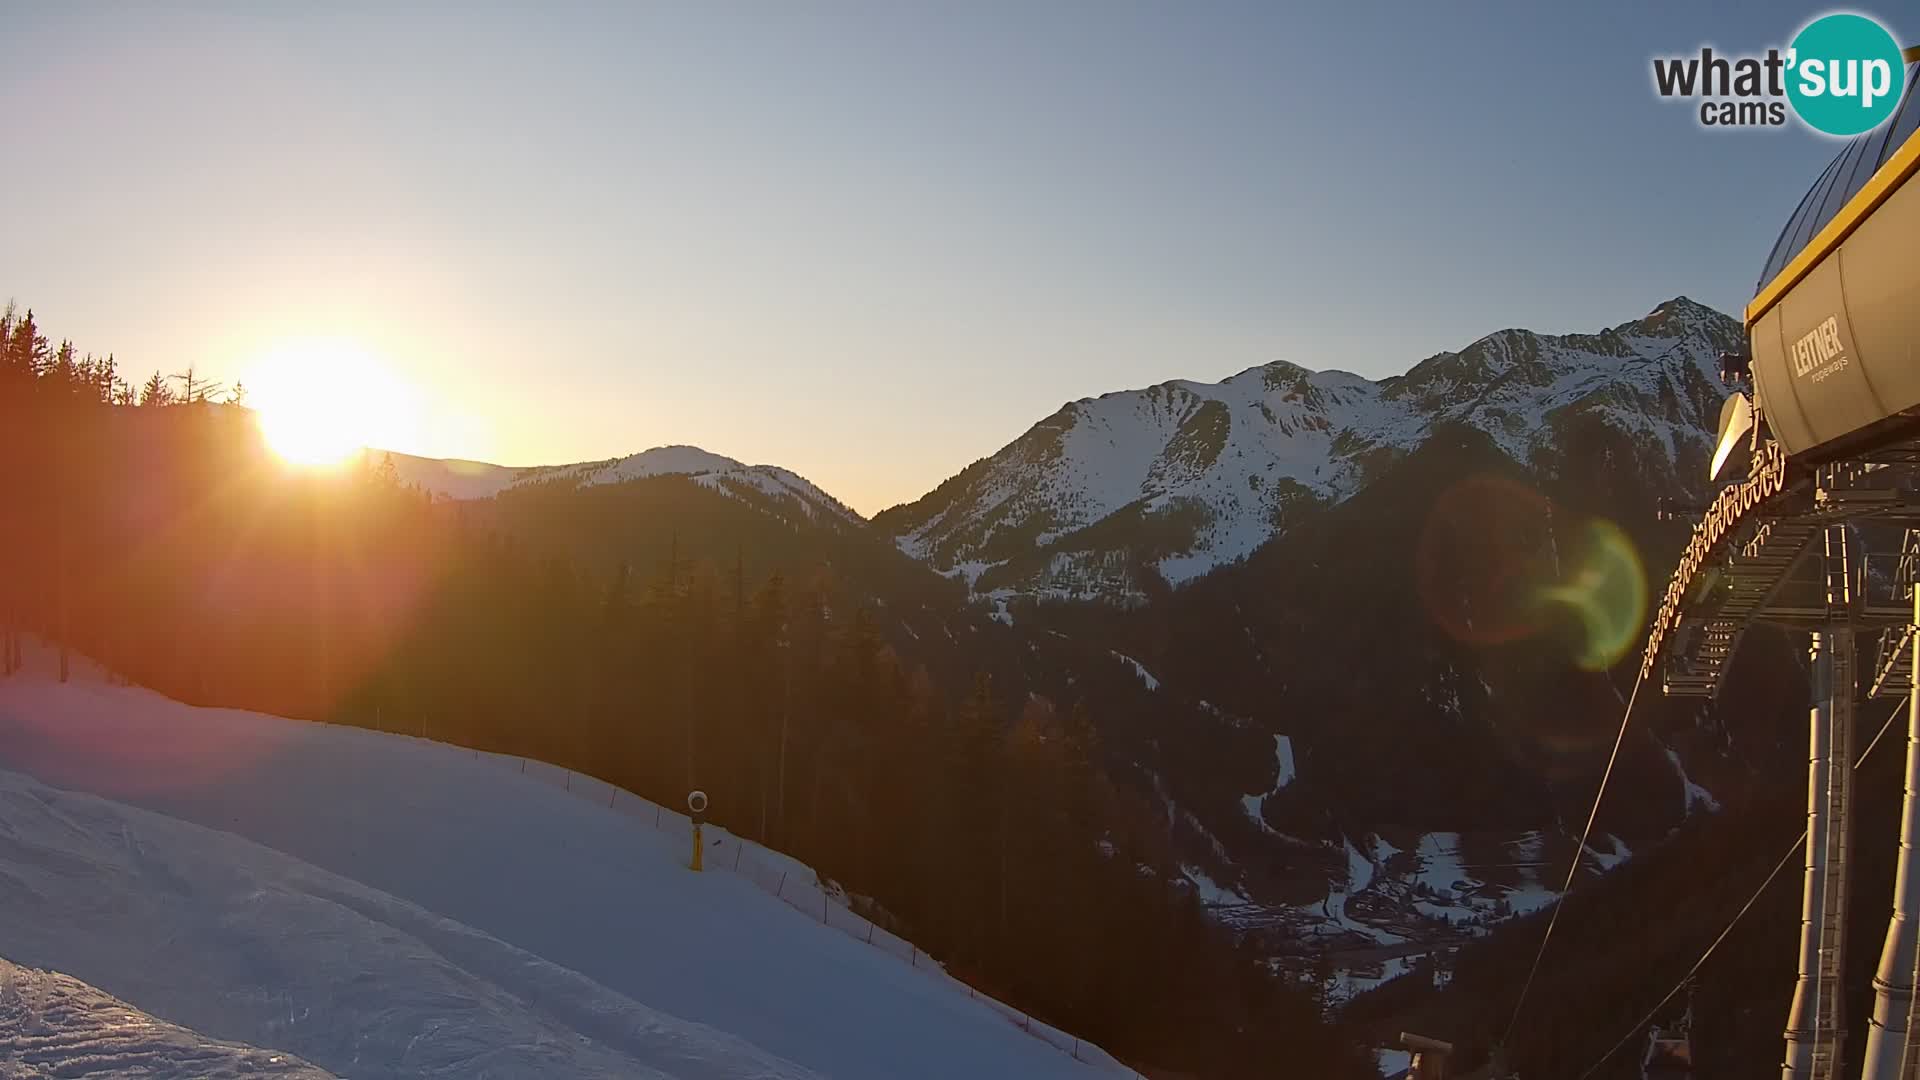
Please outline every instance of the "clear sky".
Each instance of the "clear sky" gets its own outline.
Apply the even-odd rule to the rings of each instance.
[[[764,3],[452,4],[9,5],[1,15],[0,294],[35,307],[48,329],[143,372],[191,365],[230,379],[289,339],[352,341],[418,390],[423,418],[397,449],[525,464],[604,458],[675,441],[798,470],[866,513],[913,498],[1071,399],[1178,378],[1213,380],[1273,358],[1381,377],[1503,326],[1585,331],[1631,319],[1679,293],[1733,312],[1748,299],[1766,249],[1835,146],[1799,128],[1715,135],[1651,92],[1650,55],[1780,45],[1821,7],[1773,3],[1130,3],[1117,0]]]

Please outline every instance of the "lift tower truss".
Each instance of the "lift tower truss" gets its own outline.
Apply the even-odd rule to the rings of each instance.
[[[1642,670],[1670,696],[1717,697],[1735,651],[1752,627],[1763,625],[1808,635],[1810,666],[1808,824],[1798,977],[1787,1025],[1782,1080],[1841,1080],[1846,1063],[1845,966],[1852,825],[1853,764],[1858,756],[1854,707],[1863,688],[1875,697],[1900,697],[1912,689],[1919,641],[1912,584],[1920,574],[1920,442],[1903,442],[1818,468],[1793,468],[1776,448],[1760,443],[1748,477],[1723,489],[1697,526],[1656,616]],[[1914,1013],[1914,984],[1920,980],[1920,909],[1920,873],[1920,814],[1911,805],[1903,827],[1902,880],[1875,984],[1876,1001],[1863,1060],[1862,1080],[1920,1080],[1920,1016]],[[1909,786],[1920,793],[1920,714],[1910,719]]]

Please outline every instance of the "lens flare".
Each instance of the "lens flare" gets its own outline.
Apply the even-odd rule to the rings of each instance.
[[[1571,571],[1561,583],[1540,589],[1540,600],[1573,616],[1580,640],[1574,659],[1586,671],[1602,671],[1622,659],[1636,644],[1647,610],[1647,588],[1644,568],[1630,540],[1617,526],[1603,520],[1587,521],[1569,551]]]
[[[1529,637],[1544,627],[1548,613],[1539,604],[1538,587],[1555,579],[1551,503],[1537,491],[1517,481],[1493,475],[1474,475],[1450,487],[1435,500],[1424,527],[1416,554],[1416,581],[1428,617],[1457,640],[1478,644],[1494,644]]]
[[[1566,641],[1573,661],[1584,670],[1602,670],[1619,661],[1638,641],[1648,605],[1645,571],[1631,540],[1612,522],[1569,515],[1528,484],[1504,477],[1481,473],[1443,490],[1427,516],[1416,554],[1416,579],[1426,614],[1458,642],[1486,646],[1544,637]]]

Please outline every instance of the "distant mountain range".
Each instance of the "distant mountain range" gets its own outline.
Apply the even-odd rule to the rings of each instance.
[[[1724,315],[1681,296],[1646,316],[1593,334],[1556,336],[1509,328],[1419,362],[1404,375],[1373,381],[1341,371],[1314,372],[1282,360],[1210,384],[1178,381],[1071,402],[990,457],[976,462],[916,502],[887,510],[874,519],[906,552],[986,594],[1134,600],[1158,585],[1179,585],[1251,554],[1283,530],[1304,504],[1345,500],[1449,424],[1476,427],[1518,463],[1550,470],[1569,427],[1592,418],[1629,435],[1642,450],[1640,464],[1677,486],[1693,486],[1723,392],[1717,384],[1716,355],[1741,340],[1741,326]]]
[[[1652,480],[1683,489],[1696,487],[1720,400],[1716,357],[1742,340],[1736,320],[1681,296],[1632,321],[1591,334],[1551,335],[1509,328],[1418,362],[1406,374],[1375,381],[1341,371],[1312,371],[1284,360],[1252,368],[1214,384],[1181,380],[1069,402],[990,457],[977,461],[915,501],[883,511],[871,521],[908,555],[986,595],[1119,600],[1139,599],[1153,586],[1177,586],[1246,557],[1283,531],[1304,504],[1338,502],[1352,495],[1449,424],[1477,428],[1518,463],[1552,472],[1570,426],[1594,420],[1633,438]],[[530,484],[593,486],[663,475],[685,475],[704,487],[837,527],[862,527],[860,516],[812,482],[778,465],[752,465],[690,446],[665,446],[606,461],[520,468],[392,454],[404,481],[455,499],[483,498]]]
[[[1552,896],[1537,867],[1572,857],[1564,821],[1581,813],[1607,749],[1592,733],[1617,721],[1620,690],[1603,675],[1578,671],[1547,643],[1465,643],[1435,624],[1413,580],[1419,529],[1439,493],[1466,477],[1502,473],[1554,504],[1547,544],[1574,543],[1577,522],[1603,518],[1627,532],[1656,584],[1679,534],[1653,521],[1656,498],[1702,492],[1718,405],[1717,353],[1741,342],[1739,322],[1681,296],[1641,317],[1589,335],[1502,330],[1379,381],[1277,361],[1212,384],[1178,381],[1071,402],[921,498],[866,520],[796,473],[675,445],[607,461],[522,469],[393,455],[403,480],[470,505],[481,520],[532,543],[564,546],[603,568],[667,556],[812,572],[823,566],[868,605],[893,648],[952,685],[988,670],[1006,695],[1090,705],[1109,771],[1161,819],[1176,851],[1172,867],[1227,918],[1348,949],[1458,933],[1458,924],[1534,909]],[[1626,752],[1616,782],[1639,795],[1606,819],[1586,862],[1597,870],[1659,838],[1747,777],[1729,762],[1728,734],[1660,702]]]
[[[751,466],[689,445],[662,446],[621,458],[554,466],[510,467],[456,459],[434,459],[390,452],[402,481],[453,499],[486,499],[507,490],[541,484],[580,487],[607,485],[656,476],[680,475],[714,491],[774,508],[798,509],[808,521],[838,527],[864,527],[859,515],[812,483],[786,469],[768,465]]]

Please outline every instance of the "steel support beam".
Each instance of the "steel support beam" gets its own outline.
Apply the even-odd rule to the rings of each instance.
[[[1813,680],[1809,730],[1808,822],[1798,974],[1787,1026],[1782,1080],[1833,1080],[1839,1076],[1844,1056],[1844,1020],[1842,992],[1853,747],[1852,702],[1853,698],[1852,633],[1842,628],[1811,634],[1810,659]]]
[[[1920,952],[1920,696],[1908,696],[1908,738],[1898,859],[1891,917],[1874,982],[1875,1000],[1867,1036],[1861,1080],[1901,1080],[1912,1021],[1916,961]],[[1920,590],[1914,590],[1914,622],[1920,626]],[[1909,644],[1920,656],[1920,636]]]

